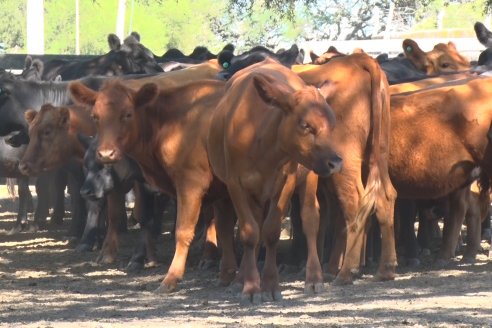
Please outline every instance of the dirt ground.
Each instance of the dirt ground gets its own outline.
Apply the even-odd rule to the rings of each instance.
[[[195,245],[191,252],[186,274],[178,292],[166,295],[153,293],[165,274],[173,253],[173,242],[169,232],[165,232],[160,240],[159,248],[163,264],[156,268],[148,268],[138,274],[128,274],[124,271],[137,237],[137,230],[131,230],[122,236],[122,245],[117,264],[104,266],[95,263],[96,253],[76,253],[63,238],[66,227],[34,233],[23,233],[12,236],[7,235],[15,220],[15,203],[8,199],[2,199],[0,211],[0,327],[251,327],[277,327],[284,326],[307,327],[337,327],[341,326],[360,327],[492,327],[492,262],[482,253],[475,265],[459,263],[458,259],[442,270],[432,269],[431,258],[424,259],[422,267],[412,271],[399,266],[396,281],[384,282],[372,282],[372,269],[351,286],[333,286],[326,283],[326,291],[315,296],[308,296],[303,293],[303,274],[297,270],[281,274],[283,300],[254,306],[241,305],[238,293],[217,285],[217,269],[202,271],[196,268],[201,248]]]

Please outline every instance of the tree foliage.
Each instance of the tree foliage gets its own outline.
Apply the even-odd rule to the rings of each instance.
[[[196,45],[204,45],[217,52],[228,42],[235,44],[240,51],[259,44],[273,48],[286,47],[295,42],[354,39],[366,39],[380,35],[385,31],[391,0],[177,0],[127,0],[125,28],[126,35],[135,30],[141,34],[142,42],[159,56],[170,47],[176,47],[189,54]],[[472,27],[473,21],[483,19],[483,8],[491,8],[492,0],[464,1],[442,0],[394,0],[395,7],[399,10],[404,9],[405,16],[397,19],[402,28],[427,29],[435,28],[438,8],[445,8],[446,13],[444,27]],[[115,32],[118,0],[81,0],[80,5],[80,45],[82,54],[100,54],[108,51],[107,34]],[[45,53],[75,53],[75,0],[45,0]],[[26,46],[25,0],[1,0],[0,5],[0,42],[4,42],[11,53],[16,47],[24,51]]]

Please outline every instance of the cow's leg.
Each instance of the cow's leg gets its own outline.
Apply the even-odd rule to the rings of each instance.
[[[296,178],[296,174],[291,174],[287,178],[282,188],[277,195],[275,195],[270,200],[267,216],[261,227],[262,239],[265,245],[266,251],[264,267],[262,273],[261,282],[262,296],[264,300],[280,300],[281,296],[278,277],[277,259],[277,246],[280,236],[281,226],[281,222],[286,213],[290,201],[295,188]],[[304,231],[308,231],[307,235],[309,254],[313,263],[317,261],[320,280],[315,282],[322,281],[321,267],[319,263],[317,252],[316,242],[319,225],[319,213],[315,214],[313,210],[306,208],[301,215],[306,214],[305,223],[303,221]],[[316,199],[317,176],[313,175],[310,182],[309,190],[305,194],[309,194]],[[308,201],[308,195],[304,200],[306,207],[311,205]],[[313,205],[318,211],[318,205],[316,200],[309,200],[315,204]],[[317,265],[313,264],[313,268]]]
[[[305,256],[307,253],[306,235],[303,232],[303,226],[301,214],[301,202],[298,195],[294,194],[291,200],[291,209],[290,213],[292,232],[292,239],[290,255],[290,259],[291,263],[297,265],[305,260]],[[319,237],[324,239],[324,236]]]
[[[314,172],[310,171],[307,176],[305,182],[298,189],[301,208],[301,215],[303,230],[306,237],[307,251],[306,273],[305,284],[305,292],[310,293],[320,293],[323,289],[323,276],[317,248],[317,240],[320,223],[320,217],[319,206],[316,193],[318,184],[318,177]]]
[[[42,175],[36,179],[35,187],[37,198],[37,203],[35,212],[34,217],[34,223],[37,225],[44,225],[49,215],[49,206],[50,202],[49,191],[49,179],[48,175]]]
[[[464,220],[466,212],[466,193],[469,192],[469,187],[465,187],[454,192],[449,195],[449,214],[444,219],[443,238],[443,242],[435,263],[439,266],[442,266],[446,264],[448,260],[454,257],[456,248],[457,245],[462,224]]]
[[[18,212],[15,225],[9,232],[9,234],[14,234],[19,232],[23,230],[27,226],[28,222],[28,211],[30,190],[29,189],[29,177],[19,177],[17,179],[19,202]]]
[[[199,268],[203,270],[213,267],[216,264],[218,257],[216,223],[217,221],[214,215],[214,211],[213,207],[202,207],[201,212],[202,210],[201,216],[203,217],[204,221],[205,236],[202,255],[199,264]]]
[[[126,217],[125,198],[125,193],[120,188],[116,187],[107,195],[108,219],[108,227],[105,239],[104,240],[102,249],[97,261],[106,264],[115,262],[116,258],[119,240],[118,239],[119,229],[122,215]]]
[[[397,264],[397,259],[395,243],[394,228],[394,211],[396,196],[396,191],[391,183],[388,175],[383,172],[388,172],[387,168],[383,168],[381,174],[382,185],[381,188],[377,194],[376,207],[376,216],[380,227],[381,235],[381,255],[377,272],[375,278],[379,280],[390,280],[395,278],[395,271]]]
[[[481,248],[480,241],[481,243],[481,218],[480,207],[477,200],[473,194],[469,193],[468,196],[468,204],[466,214],[467,235],[466,244],[466,249],[462,260],[468,262],[475,262],[477,254]]]
[[[71,225],[68,232],[68,235],[74,237],[80,237],[82,234],[85,227],[85,223],[87,216],[87,211],[86,207],[85,200],[80,194],[80,190],[85,179],[84,173],[81,165],[77,163],[69,163],[69,189],[72,207],[72,220]]]
[[[149,266],[156,266],[158,262],[156,244],[157,238],[161,231],[162,222],[161,218],[163,210],[167,204],[169,199],[168,197],[158,196],[149,190],[142,183],[135,183],[134,188],[137,203],[139,204],[139,214],[141,230],[141,237],[139,242],[135,249],[131,259],[126,270],[133,271],[143,270],[146,259]]]
[[[254,213],[255,201],[249,197],[243,190],[240,183],[228,183],[228,190],[238,218],[240,239],[243,245],[243,253],[238,274],[236,280],[243,283],[243,298],[253,303],[257,303],[261,301],[260,288],[260,278],[256,263],[256,249],[259,243],[260,232],[258,223],[255,219],[255,214],[261,213],[261,209],[257,209]]]
[[[226,198],[227,199],[221,199],[214,203],[214,212],[217,222],[216,226],[217,232],[218,243],[221,253],[219,283],[224,286],[229,285],[234,279],[238,270],[234,247],[234,229],[236,222],[235,212],[230,199]]]
[[[364,190],[361,179],[360,166],[353,171],[346,165],[341,173],[333,176],[336,191],[342,213],[345,221],[347,238],[346,241],[344,259],[342,266],[336,278],[333,283],[339,285],[352,283],[353,279],[353,274],[359,271],[360,260],[362,249],[363,240],[362,236],[365,230],[366,222],[367,218],[362,218],[364,222],[354,222],[359,209],[361,196]],[[348,174],[351,170],[353,174]]]
[[[177,284],[183,277],[185,270],[186,261],[190,245],[193,239],[196,225],[198,220],[203,196],[205,193],[206,188],[199,186],[187,186],[183,184],[176,185],[177,201],[177,214],[175,238],[176,240],[176,247],[174,256],[171,264],[166,276],[157,290],[157,292],[169,292],[173,291],[177,288]],[[176,180],[180,182],[186,182],[185,178]]]
[[[345,251],[347,237],[347,233],[346,224],[342,214],[340,211],[338,200],[331,198],[328,207],[329,211],[328,213],[329,219],[332,223],[333,228],[331,232],[334,240],[332,242],[333,244],[331,249],[329,258],[325,272],[326,277],[330,280],[334,280],[340,269],[343,263]]]
[[[67,175],[65,170],[59,169],[50,174],[49,173],[49,178],[52,179],[52,185],[50,189],[51,198],[51,202],[49,203],[53,205],[53,212],[51,218],[51,224],[62,225],[65,212],[65,187],[67,183]]]
[[[104,215],[106,204],[106,199],[104,198],[99,200],[87,200],[87,207],[88,213],[85,228],[83,234],[79,243],[77,247],[76,246],[76,251],[80,252],[91,251],[94,247],[99,237],[102,232],[99,227],[100,225],[98,221],[104,219]]]
[[[400,247],[402,247],[404,251],[403,252],[408,266],[415,266],[419,264],[418,253],[419,255],[419,247],[415,232],[414,224],[417,213],[416,205],[414,200],[410,200],[397,198],[396,203],[396,210],[398,211],[399,223],[399,231],[398,231]]]

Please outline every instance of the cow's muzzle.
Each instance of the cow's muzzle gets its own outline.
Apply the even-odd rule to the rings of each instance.
[[[330,156],[326,158],[321,159],[315,162],[313,166],[313,171],[320,176],[325,177],[326,177],[332,174],[337,173],[341,171],[343,165],[343,161],[342,158],[337,154],[335,153]]]
[[[97,160],[102,163],[104,164],[108,164],[113,163],[121,159],[121,156],[119,151],[114,148],[111,148],[107,149],[99,149],[97,152]]]

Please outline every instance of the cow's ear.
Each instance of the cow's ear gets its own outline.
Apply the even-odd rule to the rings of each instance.
[[[289,89],[285,84],[280,83],[276,83],[270,78],[265,75],[258,74],[253,77],[253,83],[259,95],[266,103],[274,105],[284,110],[289,111],[291,107],[289,102],[290,96],[294,91]]]
[[[316,60],[317,59],[320,57],[311,50],[310,53],[310,57],[313,64]]]
[[[108,42],[110,50],[116,51],[120,49],[121,47],[121,42],[118,36],[112,33],[108,35]]]
[[[157,85],[153,83],[147,83],[138,90],[134,97],[134,103],[135,107],[140,107],[152,102],[157,96],[157,95],[159,91]]]
[[[59,110],[60,117],[58,123],[60,127],[64,128],[68,128],[70,120],[70,114],[69,109],[65,107],[61,107]]]
[[[415,41],[410,39],[405,39],[402,44],[405,55],[414,65],[418,70],[422,71],[427,73],[427,69],[429,65],[427,57],[425,53],[423,52]]]
[[[84,105],[88,105],[93,106],[95,103],[97,96],[97,92],[89,88],[83,84],[79,82],[71,82],[69,86],[69,90],[71,95],[72,100],[77,103]]]
[[[451,41],[449,41],[448,44],[447,43],[449,49],[454,51],[457,52],[457,49],[455,43]]]
[[[318,88],[318,89],[320,93],[323,97],[325,99],[327,99],[331,97],[335,94],[336,90],[336,86],[333,82],[328,80],[329,81],[324,81]]]
[[[37,113],[36,111],[32,109],[28,109],[24,114],[25,119],[28,124],[31,124],[35,117],[36,117]]]
[[[29,55],[27,55],[25,59],[24,66],[24,70],[26,70],[30,68],[31,68],[32,64],[33,64],[33,60],[31,56]]]

